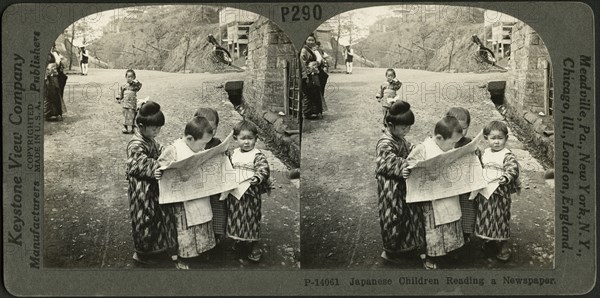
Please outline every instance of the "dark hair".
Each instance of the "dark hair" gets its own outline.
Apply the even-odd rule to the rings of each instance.
[[[132,69],[128,69],[126,72],[125,76],[126,78],[128,73],[132,73],[134,77],[135,78],[136,78],[136,74],[134,70]]]
[[[256,136],[258,136],[258,129],[255,124],[251,122],[246,120],[242,120],[235,125],[233,129],[233,133],[234,137],[236,137],[242,132],[240,131],[246,130],[251,132]]]
[[[503,122],[499,121],[492,121],[486,125],[483,130],[483,134],[487,139],[487,136],[492,132],[490,131],[496,130],[500,131],[506,135],[507,137],[508,133],[508,129],[507,125]]]
[[[146,126],[163,126],[165,122],[165,119],[164,115],[160,109],[160,105],[157,103],[152,101],[148,101],[142,104],[136,117],[136,124],[140,124]]]
[[[464,121],[469,125],[470,125],[471,119],[469,111],[467,109],[460,107],[451,107],[446,114],[446,116],[450,116],[454,117],[458,120],[460,121]]]
[[[306,40],[311,37],[313,37],[313,38],[315,41],[316,44],[317,40],[317,39],[314,33],[310,33],[305,40],[305,44],[306,42]]]
[[[218,127],[219,119],[218,112],[215,110],[211,108],[200,108],[195,112],[194,117],[198,117],[198,116],[206,118],[209,121],[215,122],[215,126],[216,124]]]
[[[315,43],[317,46],[321,46],[321,42],[320,41],[316,41]]]
[[[389,112],[386,118],[386,123],[389,123],[393,125],[413,125],[415,122],[415,118],[413,113],[410,109],[410,104],[405,101],[399,100],[392,104],[393,105],[389,108]]]
[[[185,136],[192,136],[195,140],[202,139],[205,133],[213,133],[213,130],[209,122],[205,117],[196,116],[188,122],[185,128],[184,133]]]
[[[388,72],[392,72],[395,78],[396,74],[396,73],[394,69],[390,68],[389,67],[386,71],[385,75],[386,73],[386,77]]]
[[[439,121],[437,123],[434,130],[434,135],[441,135],[445,140],[451,138],[454,132],[461,134],[462,133],[462,129],[457,118],[450,116],[445,116]]]

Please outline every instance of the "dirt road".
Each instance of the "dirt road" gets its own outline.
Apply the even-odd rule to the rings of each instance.
[[[381,135],[382,121],[381,108],[374,97],[379,85],[385,81],[385,69],[375,69],[357,68],[352,75],[342,74],[331,74],[325,96],[329,110],[324,115],[324,120],[305,121],[302,142],[301,212],[302,268],[347,268],[352,269],[375,268],[381,269],[422,268],[422,264],[416,258],[401,265],[385,265],[380,258],[382,248],[378,215],[375,170],[375,146]],[[438,263],[443,268],[552,268],[554,251],[554,190],[544,182],[542,165],[532,156],[518,139],[511,135],[507,145],[517,156],[522,167],[521,177],[524,188],[520,196],[513,196],[511,228],[513,256],[509,262],[501,263],[483,254],[480,250],[478,242],[473,242]],[[406,138],[411,142],[419,143],[432,133],[435,124],[451,106],[463,106],[471,112],[472,121],[468,135],[474,137],[489,120],[503,120],[489,98],[485,83],[492,80],[501,80],[506,74],[497,73],[479,74],[461,74],[439,73],[415,70],[396,70],[398,79],[405,82],[401,90],[404,99],[410,102],[417,121]]]
[[[131,136],[121,134],[122,108],[114,101],[119,85],[125,82],[125,70],[107,70],[91,69],[88,76],[70,75],[65,93],[67,110],[63,122],[44,122],[45,223],[44,228],[44,265],[53,268],[125,268],[137,266],[131,258],[133,250],[125,174],[126,144]],[[239,260],[230,249],[231,242],[224,243],[191,264],[191,268],[237,268],[241,267],[279,269],[299,268],[299,217],[298,182],[287,179],[287,169],[262,141],[256,146],[267,154],[275,186],[270,197],[265,197],[263,203],[263,261],[255,265]],[[148,98],[161,104],[167,122],[157,139],[159,143],[167,145],[182,135],[185,124],[199,107],[213,107],[220,113],[220,123],[216,135],[223,139],[241,117],[228,101],[226,93],[218,86],[229,80],[243,79],[243,73],[216,74],[181,74],[139,70],[136,77],[144,84],[137,98]],[[165,268],[175,268],[169,260],[157,266]]]

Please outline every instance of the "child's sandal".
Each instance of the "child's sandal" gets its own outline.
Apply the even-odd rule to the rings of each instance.
[[[386,261],[392,263],[396,264],[400,264],[402,263],[400,259],[387,253],[388,252],[384,251],[381,254],[381,258]]]
[[[153,261],[149,260],[142,257],[136,252],[135,251],[132,257],[132,259],[141,264],[148,265],[153,265],[156,263]]]
[[[437,269],[437,264],[434,262],[429,258],[425,255],[423,253],[420,257],[423,263],[424,268],[427,270],[433,270]]]
[[[497,259],[504,262],[508,261],[510,258],[510,251],[508,250],[503,251],[499,252],[496,256]]]
[[[259,262],[262,256],[262,252],[261,252],[260,248],[253,248],[252,252],[247,256],[248,259],[254,262]]]

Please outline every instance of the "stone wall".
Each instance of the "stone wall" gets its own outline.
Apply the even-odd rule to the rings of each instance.
[[[295,48],[285,33],[278,28],[274,23],[263,17],[259,17],[257,21],[250,27],[247,61],[247,76],[244,82],[242,97],[243,101],[236,109],[247,119],[255,123],[261,130],[264,139],[272,144],[275,152],[284,162],[293,167],[300,167],[300,139],[297,133],[298,128],[295,120],[288,116],[280,116],[279,112],[289,113],[284,109],[288,93],[285,86],[286,72],[285,73],[286,62],[296,58],[297,54]]]
[[[537,33],[530,27],[522,22],[517,22],[512,32],[511,59],[509,65],[513,73],[512,79],[507,82],[507,98],[513,106],[523,109],[527,109],[534,113],[544,112],[544,103],[547,99],[545,87],[545,71],[546,63],[550,61],[549,54],[543,42]]]
[[[285,33],[279,29],[276,25],[264,17],[260,17],[250,28],[247,62],[247,70],[249,73],[249,78],[244,85],[244,96],[247,101],[255,107],[275,112],[283,111],[286,92],[284,88],[285,71],[286,61],[290,61],[296,57],[295,48]]]
[[[512,32],[511,59],[509,64],[510,70],[510,76],[506,83],[505,96],[505,105],[507,109],[507,115],[512,123],[516,124],[525,140],[535,147],[538,154],[551,163],[554,161],[553,117],[546,114],[545,105],[548,97],[545,85],[546,75],[545,77],[546,67],[551,67],[549,54],[542,40],[534,30],[523,22],[519,21],[515,25]]]

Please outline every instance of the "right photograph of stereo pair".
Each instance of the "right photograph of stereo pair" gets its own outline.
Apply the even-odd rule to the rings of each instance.
[[[390,269],[552,269],[554,265],[554,159],[553,78],[550,56],[540,36],[527,23],[504,13],[470,7],[431,5],[369,7],[345,12],[326,21],[307,37],[299,53],[301,72],[302,143],[301,162],[301,263],[303,269]]]

